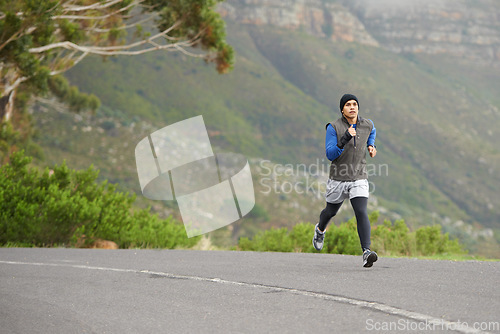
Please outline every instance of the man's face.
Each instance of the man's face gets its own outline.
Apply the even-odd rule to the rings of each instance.
[[[342,112],[347,119],[356,119],[358,114],[358,103],[354,100],[349,100],[344,106]]]

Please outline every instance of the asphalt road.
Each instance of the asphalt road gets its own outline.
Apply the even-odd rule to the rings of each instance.
[[[450,332],[469,333],[500,332],[500,262],[463,262],[381,258],[372,268],[362,268],[361,257],[321,254],[273,253],[169,250],[96,250],[73,249],[28,249],[4,248],[0,251],[0,333],[334,333],[387,332],[428,333]]]

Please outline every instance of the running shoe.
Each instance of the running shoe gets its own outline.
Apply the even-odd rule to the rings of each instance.
[[[318,228],[318,223],[315,227],[315,231],[313,239],[313,245],[316,250],[321,251],[323,247],[324,241],[324,236],[325,232],[320,232]]]
[[[374,262],[378,261],[378,257],[377,253],[368,249],[366,249],[363,253],[363,267],[372,267]]]

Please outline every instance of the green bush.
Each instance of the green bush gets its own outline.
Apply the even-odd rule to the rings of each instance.
[[[331,224],[325,233],[325,241],[324,248],[328,253],[356,255],[361,254],[361,248],[357,231],[356,220],[353,218],[346,222],[342,223],[338,226]],[[311,241],[312,239],[313,232],[309,231]]]
[[[290,233],[290,237],[293,245],[293,250],[296,252],[311,252],[315,251],[315,250],[312,244],[312,239],[311,232],[312,228],[310,223],[301,223],[296,225],[292,229]]]
[[[372,227],[372,248],[381,255],[398,256],[425,256],[441,254],[464,254],[465,252],[457,240],[449,240],[448,234],[442,234],[440,225],[421,227],[414,232],[410,231],[404,220],[398,220],[393,223],[387,220],[383,224]],[[251,239],[247,238],[241,238],[238,244],[239,250],[295,252],[316,252],[312,245],[312,239],[314,232],[314,225],[309,223],[301,223],[294,226],[290,231],[285,228],[277,229],[273,228],[269,230],[260,232]],[[325,234],[325,242],[322,252],[340,254],[361,255],[361,250],[355,217],[339,225],[331,224]],[[378,220],[378,211],[370,214],[369,218],[372,224]]]
[[[463,254],[464,250],[457,240],[449,240],[449,236],[448,233],[442,234],[441,231],[441,226],[437,225],[432,226],[428,226],[419,228],[415,233],[416,241],[417,252],[421,255],[425,256],[439,254]]]
[[[80,240],[84,240],[88,244],[98,239],[112,240],[122,248],[135,247],[171,248],[178,247],[192,247],[200,238],[187,238],[183,225],[170,218],[163,220],[149,213],[149,209],[135,210],[131,209],[136,196],[117,191],[117,186],[106,182],[97,183],[98,171],[91,167],[86,170],[78,171],[69,169],[65,163],[50,170],[46,168],[41,174],[37,169],[27,167],[32,159],[25,156],[23,152],[17,152],[10,157],[11,162],[0,167],[0,246],[16,244],[40,246],[67,245],[74,245]]]
[[[408,256],[415,253],[415,246],[414,239],[407,226],[403,220],[396,220],[393,225],[390,220],[385,220],[382,225],[374,226],[372,229],[372,243],[381,254],[390,255],[403,255]]]
[[[243,250],[256,251],[263,251],[286,252],[290,252],[294,249],[292,240],[288,234],[288,230],[285,228],[276,229],[278,228],[272,228],[269,230],[263,231],[258,233],[251,241],[247,238],[241,238],[239,243],[239,247]]]

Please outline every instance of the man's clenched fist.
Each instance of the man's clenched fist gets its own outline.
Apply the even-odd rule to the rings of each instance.
[[[356,129],[354,128],[354,124],[350,124],[352,125],[348,128],[348,132],[352,135],[350,136],[354,137],[356,136]]]
[[[368,145],[368,149],[370,156],[370,157],[374,158],[377,152],[377,151],[375,147],[370,145],[369,147]]]

